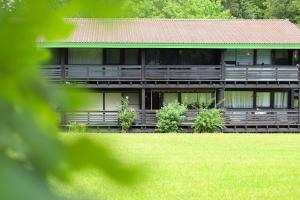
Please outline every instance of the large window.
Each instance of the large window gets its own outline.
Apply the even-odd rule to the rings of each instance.
[[[275,92],[274,95],[274,108],[288,108],[288,92]]]
[[[184,50],[180,50],[181,55],[182,59],[181,58],[181,63],[185,65],[213,65],[220,64],[220,52],[215,50],[201,49],[182,49]]]
[[[49,49],[51,56],[49,60],[44,63],[46,65],[59,65],[60,63],[60,50],[58,49],[50,49],[50,51]]]
[[[228,108],[253,108],[253,91],[225,91],[225,107]]]
[[[164,93],[163,96],[163,104],[165,105],[169,103],[178,102],[178,93]]]
[[[213,106],[215,101],[214,98],[214,93],[210,92],[204,92],[206,93],[201,92],[203,93],[182,93],[181,96],[181,102],[186,105],[190,109],[194,109],[204,107],[209,107]]]
[[[256,95],[256,106],[259,108],[270,108],[271,106],[271,93],[269,92],[257,92]]]
[[[253,65],[253,54],[254,54],[252,49],[227,49],[224,54],[224,60],[226,64],[241,65]]]
[[[106,64],[111,65],[116,65],[121,64],[121,49],[106,49]]]
[[[72,48],[68,50],[68,63],[72,65],[81,64],[102,64],[102,49],[76,48]]]
[[[123,92],[122,96],[124,96],[122,97],[128,99],[128,103],[129,107],[135,109],[135,110],[139,110],[140,108],[140,96],[138,92]]]
[[[257,52],[257,64],[260,65],[265,65],[263,64],[270,65],[271,63],[271,50],[269,49],[258,49]]]
[[[274,64],[277,65],[287,65],[291,64],[289,62],[289,51],[287,50],[273,50],[275,51],[274,60]]]
[[[138,65],[139,63],[139,50],[137,49],[124,49],[124,64],[127,65]]]

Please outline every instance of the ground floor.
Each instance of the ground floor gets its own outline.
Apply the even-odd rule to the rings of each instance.
[[[93,102],[87,106],[74,112],[65,114],[64,125],[73,122],[83,123],[93,127],[118,127],[118,122],[117,113],[120,107],[122,98],[128,99],[130,108],[136,112],[136,119],[134,125],[135,128],[153,129],[156,125],[156,113],[162,106],[172,102],[178,102],[186,105],[188,109],[185,120],[182,126],[190,129],[200,108],[220,108],[224,110],[224,114],[226,125],[225,131],[274,132],[282,131],[286,132],[298,132],[300,127],[299,103],[298,99],[299,91],[294,89],[279,88],[263,89],[219,89],[171,89],[98,89],[90,90],[89,94],[92,98]]]
[[[86,194],[94,198],[122,200],[126,199],[137,200],[187,199],[192,200],[206,199],[221,200],[279,200],[300,200],[300,192],[299,188],[300,180],[300,135],[294,134],[180,134],[96,134],[90,133],[85,135],[89,137],[94,141],[102,143],[107,141],[117,159],[130,166],[139,166],[144,173],[137,178],[138,182],[129,188],[119,185],[102,174],[94,170],[82,170],[73,174],[70,184],[67,186],[57,180],[50,180],[55,191],[70,198],[87,199]],[[65,142],[71,140],[82,135],[65,133],[62,138]]]

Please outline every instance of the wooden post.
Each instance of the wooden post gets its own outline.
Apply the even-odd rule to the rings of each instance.
[[[145,49],[141,49],[141,80],[144,81],[145,79],[145,72],[146,68],[145,70],[146,64],[146,62]]]
[[[146,116],[145,101],[145,88],[142,88],[141,93],[141,99],[142,103],[141,101],[142,105],[141,103],[142,116],[141,121],[142,121],[142,125],[145,125],[146,123]]]
[[[223,109],[224,109],[224,89],[222,88],[223,89],[218,89],[217,94],[218,92],[217,98],[217,102],[218,108]]]
[[[295,94],[295,90],[293,89],[291,89],[290,92],[290,108],[293,109],[295,108],[294,105]]]
[[[221,66],[221,80],[225,80],[225,69],[226,71],[225,66],[224,57],[225,49],[222,49],[221,52],[221,58],[220,62]]]
[[[65,77],[66,73],[65,66],[67,63],[67,50],[66,48],[62,48],[61,50],[60,48],[60,56],[61,72],[61,80],[64,81],[65,81],[66,75]]]

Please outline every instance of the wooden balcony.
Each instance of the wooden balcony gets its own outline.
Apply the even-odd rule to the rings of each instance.
[[[298,81],[299,79],[299,70],[297,66],[279,66],[266,65],[262,66],[225,66],[225,79],[231,81],[284,81]]]
[[[248,109],[246,110],[228,110],[224,113],[226,126],[279,126],[284,126],[299,125],[299,119],[297,110],[287,110],[283,109],[269,110],[260,110]],[[74,122],[81,123],[85,124],[89,126],[118,126],[117,111],[82,111],[80,112],[74,112],[66,114],[66,120],[67,124]],[[134,126],[156,127],[156,116],[157,110],[146,110],[145,113],[144,125],[142,122],[142,118],[143,114],[141,110],[137,110],[136,113],[136,120]],[[197,115],[197,111],[188,111],[186,114],[186,118],[182,125],[182,126],[187,127],[191,127],[194,122]]]
[[[144,72],[141,65],[136,65],[131,66],[127,65],[66,65],[64,70],[60,69],[60,65],[49,65],[42,68],[42,72],[43,76],[47,77],[51,80],[61,80],[63,77],[65,81],[78,82],[86,82],[93,81],[97,83],[100,82],[109,82],[118,81],[118,83],[132,81],[136,82],[141,81],[152,83],[162,83],[167,81],[171,83],[175,82],[175,84],[186,81],[210,81],[218,84],[221,82],[235,83],[244,81],[249,82],[285,82],[289,84],[292,82],[297,82],[299,79],[299,68],[295,66],[225,66],[223,71],[221,65],[206,65],[208,66],[196,65],[163,65],[159,66],[147,65]]]

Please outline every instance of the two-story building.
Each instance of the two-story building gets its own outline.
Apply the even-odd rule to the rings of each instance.
[[[299,67],[300,61],[300,29],[287,20],[213,20],[191,19],[117,19],[113,20],[74,18],[67,21],[76,25],[76,29],[72,36],[62,41],[40,42],[39,46],[43,48],[50,48],[53,53],[53,59],[43,67],[43,72],[52,81],[67,82],[73,85],[92,89],[97,103],[87,110],[77,111],[66,115],[66,123],[74,121],[85,123],[90,126],[117,127],[117,110],[123,97],[128,98],[130,106],[137,112],[136,128],[154,128],[156,119],[155,114],[166,103],[175,101],[187,104],[189,109],[188,117],[183,126],[189,128],[195,117],[195,109],[201,105],[212,107],[219,107],[225,109],[226,127],[223,131],[276,132],[287,132],[300,131],[300,89]]]

